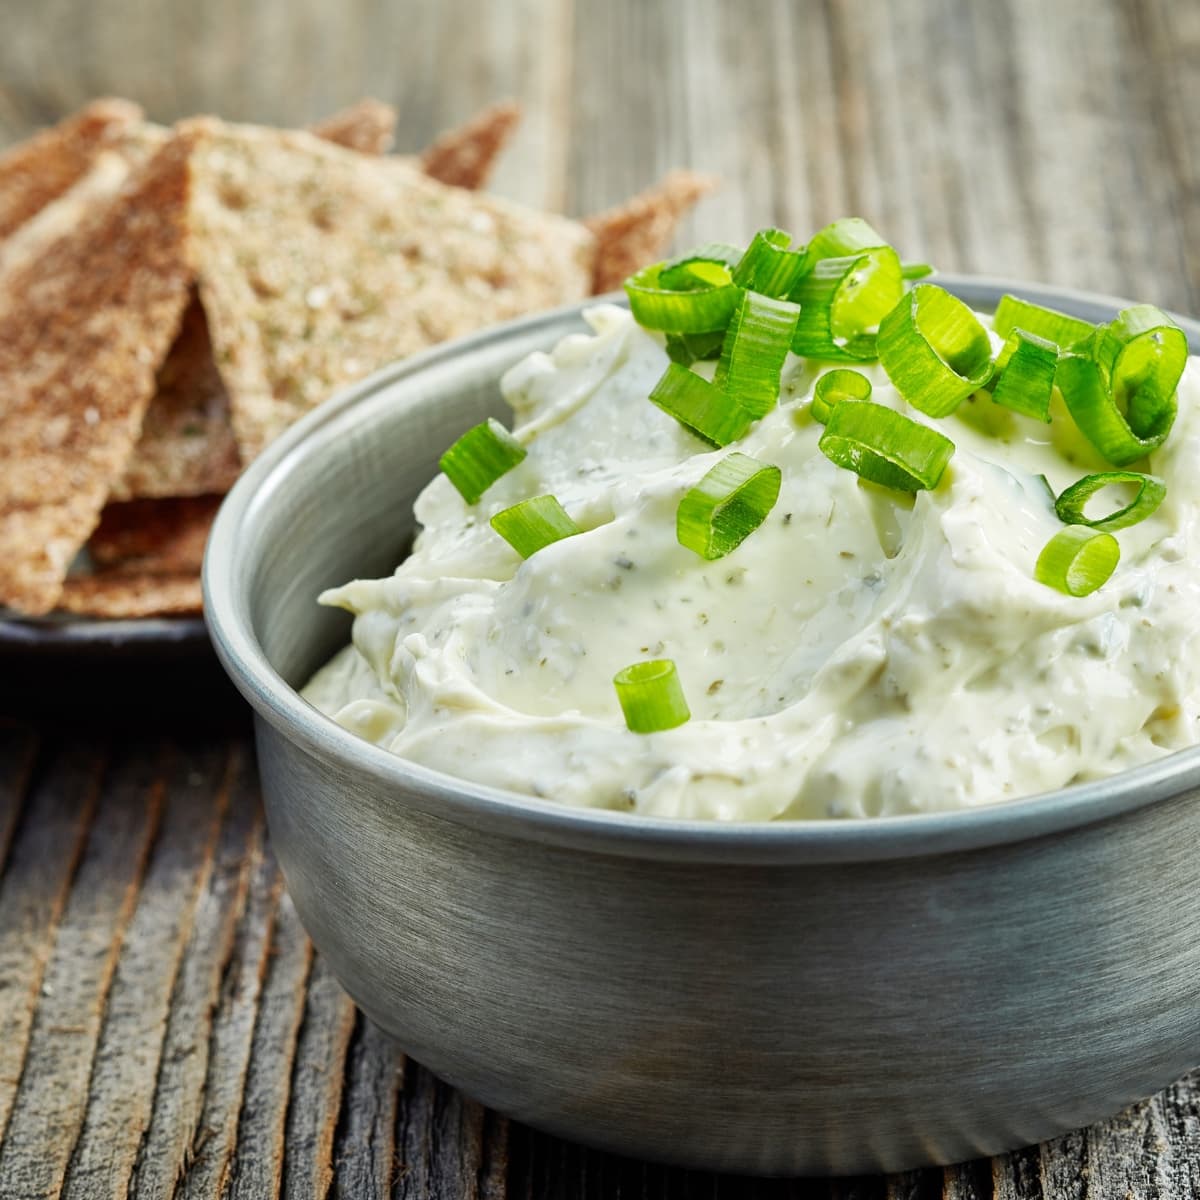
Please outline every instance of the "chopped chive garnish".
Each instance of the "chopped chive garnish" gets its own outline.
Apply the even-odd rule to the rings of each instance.
[[[746,537],[761,525],[777,501],[782,479],[781,469],[735,452],[718,462],[681,500],[677,512],[677,538],[680,544],[709,561],[721,558],[737,548]]]
[[[941,433],[889,408],[870,401],[837,404],[831,411],[818,448],[837,465],[853,471],[863,478],[884,486],[908,492],[936,488],[954,451],[954,443]]]
[[[825,425],[833,408],[844,400],[859,401],[869,400],[872,392],[871,382],[864,374],[851,369],[843,368],[830,371],[820,376],[815,386],[810,410],[814,420]]]
[[[1171,430],[1177,411],[1176,387],[1187,361],[1187,337],[1171,319],[1153,306],[1139,305],[1122,311],[1114,322],[1097,330],[1091,341],[1060,357],[1056,380],[1068,408],[1079,429],[1109,462],[1125,467],[1161,445]]]
[[[1080,525],[1069,525],[1057,533],[1041,551],[1035,567],[1035,578],[1040,582],[1070,596],[1081,597],[1094,592],[1110,578],[1119,560],[1120,554],[1119,544],[1111,534]]]
[[[668,288],[662,281],[662,263],[641,270],[624,282],[633,316],[642,327],[673,333],[702,333],[725,329],[741,290],[729,281],[728,267],[717,265],[713,268],[718,279],[707,282],[696,274],[698,267],[694,264],[679,269],[681,282],[688,282],[687,288]]]
[[[719,449],[744,436],[755,418],[723,390],[676,362],[672,362],[649,395],[649,399],[700,438]]]
[[[1060,312],[1022,300],[1010,294],[1005,294],[1000,300],[993,314],[992,327],[997,334],[1006,339],[1017,327],[1052,342],[1062,349],[1067,349],[1091,337],[1095,331],[1095,326],[1087,322]]]
[[[739,286],[773,298],[786,297],[807,269],[804,251],[789,250],[791,236],[782,230],[766,229],[756,233],[745,253],[734,268],[732,275],[733,282]]]
[[[494,515],[491,519],[491,527],[512,546],[522,557],[527,559],[545,547],[555,542],[583,532],[553,495],[542,495],[521,502]]]
[[[996,361],[992,397],[996,403],[1013,411],[1050,423],[1050,406],[1058,357],[1058,344],[1018,328],[1012,331]]]
[[[972,311],[963,302],[935,284],[917,284],[882,321],[879,328],[878,349],[880,360],[891,380],[907,402],[934,418],[950,414],[964,398],[985,385],[992,371],[990,338]]]
[[[690,713],[674,661],[667,659],[635,663],[617,672],[613,681],[628,729],[637,733],[649,733],[672,729],[689,721]]]
[[[494,482],[526,458],[527,451],[504,426],[490,418],[466,432],[447,449],[439,460],[439,466],[468,504],[474,505]]]
[[[779,395],[781,370],[788,353],[800,311],[797,305],[746,290],[739,301],[726,331],[719,361],[713,382],[755,418],[760,418],[775,407]]]
[[[1055,500],[1055,509],[1060,519],[1068,525],[1085,526],[1098,530],[1113,532],[1136,524],[1152,515],[1166,496],[1166,483],[1158,477],[1129,471],[1091,473],[1069,487]],[[1091,497],[1108,486],[1132,485],[1137,487],[1137,492],[1130,503],[1102,518],[1089,519],[1083,511]]]

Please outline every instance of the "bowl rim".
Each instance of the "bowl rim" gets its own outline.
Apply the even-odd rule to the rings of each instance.
[[[492,327],[391,364],[331,397],[278,438],[247,468],[223,502],[210,533],[203,564],[204,618],[220,661],[256,714],[316,759],[369,775],[379,788],[428,813],[522,839],[656,859],[729,863],[802,864],[863,862],[961,852],[1027,840],[1104,821],[1200,788],[1200,744],[1107,777],[1021,798],[950,811],[867,818],[753,821],[665,818],[571,806],[457,778],[398,757],[348,731],[309,704],[270,666],[251,626],[248,588],[240,587],[236,550],[241,530],[283,482],[289,460],[302,445],[346,411],[389,385],[498,343],[546,330],[547,336],[594,304],[625,302],[623,294],[613,292]],[[991,302],[1012,291],[1032,301],[1058,307],[1120,309],[1131,302],[1098,293],[994,277],[938,273],[938,284]],[[1194,346],[1200,346],[1200,321],[1176,315]]]

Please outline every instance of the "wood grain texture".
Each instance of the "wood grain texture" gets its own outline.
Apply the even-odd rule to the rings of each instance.
[[[911,256],[953,270],[1001,274],[1135,296],[1190,312],[1200,304],[1200,0],[748,0],[735,6],[715,0],[460,0],[416,5],[380,0],[163,0],[0,0],[0,147],[105,92],[131,96],[163,122],[195,111],[301,126],[366,93],[398,105],[400,150],[415,150],[486,103],[511,96],[526,115],[491,184],[497,193],[581,216],[621,201],[675,165],[715,172],[726,182],[687,222],[681,241],[740,238],[770,222],[803,234],[834,217],[859,211]],[[351,1006],[306,938],[269,850],[247,744],[178,738],[165,748],[124,737],[109,746],[69,733],[0,722],[0,1158],[0,1195],[239,1197],[670,1197],[877,1200],[1145,1200],[1200,1195],[1200,1076],[1191,1076],[1107,1122],[997,1159],[885,1178],[748,1182],[624,1160],[561,1142],[480,1109],[404,1057]]]

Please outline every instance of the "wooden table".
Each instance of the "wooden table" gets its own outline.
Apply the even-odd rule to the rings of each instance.
[[[368,92],[399,104],[404,150],[495,97],[514,96],[526,106],[526,123],[494,181],[497,192],[579,214],[616,202],[674,164],[710,169],[727,181],[685,230],[685,240],[734,239],[772,222],[802,235],[836,215],[863,213],[913,258],[947,268],[1071,284],[1200,311],[1200,5],[1194,0],[943,0],[790,2],[499,0],[402,6],[392,0],[220,0],[142,4],[129,0],[0,0],[0,145],[104,91],[133,96],[162,121],[197,110],[298,125]],[[145,735],[132,720],[111,733],[0,723],[0,1196],[378,1196],[832,1195],[862,1197],[1132,1198],[1200,1196],[1200,1076],[1093,1128],[994,1160],[885,1180],[746,1183],[618,1160],[514,1126],[440,1084],[359,1017],[304,936],[271,857],[246,733]]]

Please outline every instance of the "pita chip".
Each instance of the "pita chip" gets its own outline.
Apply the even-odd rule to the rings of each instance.
[[[396,110],[391,106],[371,98],[365,98],[352,105],[339,111],[309,127],[311,133],[323,139],[366,154],[377,155],[385,154],[392,148],[397,117]]]
[[[475,190],[484,186],[491,174],[497,158],[520,120],[521,110],[515,103],[503,103],[488,107],[464,124],[439,136],[420,156],[420,167],[429,177],[449,185]]]
[[[91,170],[98,154],[122,132],[141,121],[142,111],[137,105],[119,99],[101,99],[90,104],[56,125],[13,147],[0,156],[0,239],[5,239],[47,205],[66,192]]]
[[[433,181],[402,160],[370,158],[329,144],[312,136],[202,120],[183,125],[195,140],[190,221],[200,292],[219,368],[230,397],[234,430],[244,462],[253,458],[272,438],[339,388],[396,359],[502,320],[585,297],[590,289],[594,238],[576,222]]]
[[[87,544],[88,555],[95,569],[100,572],[117,570],[166,574],[193,572],[199,575],[208,534],[223,497],[203,496],[108,503],[102,512],[99,523]]]
[[[129,183],[113,203],[58,241],[27,268],[7,275],[0,291],[0,603],[29,614],[45,613],[57,603],[70,562],[93,529],[112,483],[123,472],[154,389],[156,372],[176,334],[187,303],[191,274],[186,257],[186,208],[190,138],[174,136]]]
[[[669,173],[657,184],[621,205],[586,219],[585,223],[598,240],[592,288],[593,293],[600,294],[620,287],[624,280],[640,268],[660,260],[670,244],[680,220],[698,201],[717,186],[716,179],[685,170],[677,170]]]
[[[146,413],[141,434],[123,477],[114,487],[109,498],[193,496],[228,491],[241,471],[241,461],[230,419],[228,396],[215,363],[206,320],[197,296],[193,295],[178,337],[159,373],[155,395]],[[324,139],[368,154],[383,154],[391,145],[395,121],[395,109],[367,98],[313,126],[313,132]]]
[[[61,610],[87,616],[110,619],[135,619],[163,616],[198,615],[202,610],[202,586],[198,573],[162,574],[154,572],[129,573],[124,571],[104,571],[89,575],[74,576],[66,581],[61,593],[58,606]]]

